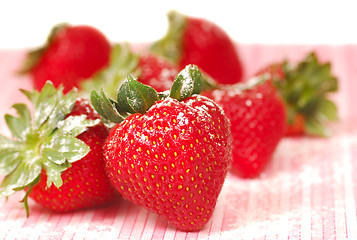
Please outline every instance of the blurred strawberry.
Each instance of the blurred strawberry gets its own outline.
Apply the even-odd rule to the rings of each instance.
[[[336,77],[332,75],[330,63],[320,63],[315,53],[312,52],[296,65],[292,64],[287,61],[270,65],[256,74],[259,75],[269,74],[271,78],[278,90],[286,105],[287,113],[287,126],[286,135],[296,135],[307,134],[317,136],[327,136],[331,133],[325,125],[329,121],[335,121],[338,119],[337,112],[337,108],[334,102],[330,100],[328,94],[338,91],[338,82]]]
[[[212,99],[220,105],[231,122],[231,130],[233,138],[233,155],[232,170],[245,178],[251,178],[256,177],[261,174],[269,163],[284,133],[285,128],[286,116],[284,103],[271,82],[264,77],[257,77],[246,82],[233,85],[225,85],[218,89],[210,90],[202,92],[202,95],[206,96]]]
[[[178,73],[177,69],[173,65],[163,58],[156,56],[152,54],[144,54],[139,57],[138,69],[141,71],[138,77],[138,81],[146,85],[149,85],[159,92],[169,90],[172,85],[173,81]]]
[[[242,81],[243,68],[235,45],[226,32],[221,28],[212,22],[205,19],[196,18],[183,15],[175,11],[168,12],[169,28],[166,36],[152,45],[151,50],[156,54],[164,57],[168,59],[180,69],[184,68],[187,64],[194,64],[198,66],[202,72],[209,75],[219,83],[224,84],[232,84]]]
[[[46,44],[41,48],[30,51],[26,60],[20,71],[22,73],[29,73],[32,77],[34,88],[40,91],[48,79],[57,87],[62,83],[64,87],[64,93],[66,93],[74,87],[79,88],[81,81],[91,77],[95,73],[108,65],[111,46],[106,37],[98,30],[93,27],[84,25],[74,26],[66,24],[59,24],[53,28],[48,37]]]

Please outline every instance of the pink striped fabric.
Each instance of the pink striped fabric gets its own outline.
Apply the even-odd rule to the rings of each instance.
[[[333,130],[333,136],[327,139],[306,137],[286,138],[281,142],[268,169],[259,179],[244,180],[232,175],[228,176],[219,199],[213,216],[205,228],[198,232],[183,232],[171,227],[160,217],[124,200],[102,208],[63,214],[55,213],[42,208],[30,200],[31,216],[26,218],[24,210],[18,202],[22,196],[20,192],[7,201],[0,199],[0,239],[347,239],[357,239],[357,220],[356,216],[357,192],[357,127],[354,123],[357,119],[357,107],[353,104],[357,103],[357,45],[330,46],[326,45],[238,45],[239,52],[244,63],[247,78],[267,64],[287,58],[297,62],[313,49],[322,61],[331,61],[333,71],[339,79],[340,88],[338,93],[332,96],[339,106],[340,121],[330,126]],[[26,100],[18,93],[17,88],[31,88],[29,78],[16,76],[14,72],[24,58],[24,51],[0,50],[0,82],[2,87],[0,97],[0,115],[13,111],[9,108],[13,103]],[[0,123],[0,133],[7,135],[8,131],[1,116]]]

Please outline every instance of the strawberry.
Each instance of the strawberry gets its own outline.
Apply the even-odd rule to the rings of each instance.
[[[151,51],[168,59],[175,64],[181,69],[188,64],[195,64],[204,72],[221,84],[233,84],[241,81],[243,74],[243,68],[235,45],[225,31],[214,23],[204,19],[186,16],[175,11],[168,12],[169,28],[167,33],[162,39],[155,42],[151,47]]]
[[[150,85],[152,87],[157,91],[161,92],[167,90],[169,90],[173,82],[173,80],[178,73],[177,69],[170,63],[166,60],[160,57],[156,56],[152,54],[142,54],[139,59],[138,68],[142,71],[138,77],[138,81],[146,85]]]
[[[254,78],[246,82],[233,85],[229,85],[221,86],[221,88],[202,92],[202,95],[206,96],[212,99],[224,109],[226,116],[231,120],[231,130],[233,138],[233,154],[232,171],[244,178],[251,178],[259,176],[265,169],[271,160],[273,154],[284,134],[286,118],[285,107],[283,102],[277,91],[270,81],[263,77]]]
[[[287,61],[273,64],[258,72],[257,75],[269,74],[271,78],[278,90],[286,105],[287,111],[287,127],[286,136],[306,134],[316,136],[329,136],[331,131],[324,125],[329,121],[335,121],[338,119],[337,112],[337,108],[334,102],[329,99],[328,94],[338,91],[338,79],[332,74],[330,63],[320,63],[315,53],[311,52],[301,61],[297,64],[292,64]]]
[[[128,74],[137,77],[138,81],[144,84],[149,85],[159,92],[169,90],[172,84],[174,79],[178,72],[176,68],[164,58],[148,53],[136,53],[131,50],[130,45],[126,43],[124,44],[115,44],[112,49],[111,53],[109,66],[96,74],[90,79],[82,83],[81,88],[88,92],[94,89],[100,90],[102,87],[108,96],[114,98],[117,92],[117,88],[126,78]]]
[[[116,191],[112,188],[105,171],[102,146],[108,133],[107,129],[100,121],[100,116],[93,109],[85,99],[76,99],[75,89],[64,95],[62,86],[57,91],[51,82],[47,82],[40,93],[36,89],[32,92],[21,90],[34,105],[33,115],[25,104],[16,104],[12,107],[17,111],[17,116],[5,115],[5,119],[13,136],[11,139],[0,135],[0,174],[6,175],[1,185],[0,195],[6,197],[20,190],[26,191],[23,201],[28,215],[29,214],[28,197],[30,197],[43,206],[50,209],[63,212],[96,206],[107,203],[116,197]]]
[[[26,60],[20,71],[22,73],[28,73],[31,75],[35,89],[40,91],[47,80],[51,80],[56,87],[63,83],[65,94],[74,87],[79,87],[81,82],[90,77],[99,70],[107,66],[109,61],[109,57],[111,48],[110,44],[106,37],[100,31],[93,27],[84,25],[73,26],[66,24],[59,24],[53,28],[48,37],[46,44],[41,48],[30,51]]]
[[[219,194],[223,185],[231,160],[231,134],[229,128],[229,121],[225,116],[221,108],[211,100],[198,94],[202,85],[200,72],[196,66],[189,65],[177,75],[170,92],[158,93],[152,88],[137,81],[130,76],[120,87],[117,101],[109,100],[103,92],[99,94],[93,90],[91,97],[93,105],[104,118],[119,123],[112,128],[104,146],[104,152],[107,170],[112,183],[117,190],[126,198],[162,216],[171,224],[182,230],[192,231],[201,229],[211,217]]]

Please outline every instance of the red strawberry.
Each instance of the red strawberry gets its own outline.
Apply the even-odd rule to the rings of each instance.
[[[273,86],[270,81],[258,82],[265,78],[255,78],[245,83],[241,83],[234,85],[227,85],[219,89],[202,92],[202,94],[212,99],[224,109],[226,116],[231,120],[231,128],[233,139],[233,158],[232,169],[242,177],[247,178],[256,177],[262,173],[270,161],[275,150],[284,134],[286,118],[284,103]]]
[[[286,135],[297,135],[306,134],[318,136],[327,136],[331,133],[324,125],[329,121],[334,121],[338,119],[337,114],[337,106],[328,98],[328,94],[338,91],[338,82],[336,77],[332,75],[330,63],[320,63],[313,51],[295,66],[287,61],[280,63],[273,64],[260,71],[257,75],[269,74],[271,77],[286,105],[288,118]]]
[[[29,212],[27,202],[28,195],[41,205],[50,209],[63,212],[96,206],[107,203],[116,197],[116,191],[112,188],[105,171],[102,146],[108,133],[107,127],[100,123],[99,116],[91,107],[88,102],[82,99],[76,100],[76,93],[72,91],[65,95],[62,94],[63,87],[57,91],[49,81],[43,88],[41,92],[34,91],[30,92],[23,90],[23,92],[34,105],[34,111],[32,115],[25,104],[16,104],[12,106],[17,110],[18,116],[5,115],[5,119],[15,139],[10,139],[0,135],[0,173],[6,175],[1,185],[0,195],[6,197],[20,190],[26,189],[24,200],[27,215]]]
[[[119,89],[118,100],[115,104],[116,108],[110,111],[106,111],[112,104],[104,95],[92,92],[92,103],[104,117],[117,122],[123,121],[112,128],[104,147],[104,151],[107,171],[114,186],[124,197],[166,218],[168,222],[180,229],[190,231],[199,230],[205,225],[212,215],[219,194],[223,185],[231,159],[231,134],[229,130],[229,121],[224,115],[222,110],[211,99],[198,95],[190,95],[199,93],[201,86],[201,75],[196,67],[188,66],[176,78],[168,98],[159,99],[157,92],[152,88],[136,81],[130,77]],[[133,114],[125,118],[114,113],[129,112]]]
[[[236,46],[224,30],[212,22],[205,19],[196,18],[183,15],[175,11],[171,11],[168,15],[169,21],[169,28],[165,37],[152,45],[152,51],[157,54],[163,56],[173,62],[181,69],[188,64],[196,64],[200,69],[213,78],[219,83],[224,84],[232,84],[242,81],[243,70],[242,65],[237,52]]]
[[[157,91],[161,92],[162,91],[169,90],[173,82],[173,80],[178,73],[177,69],[171,64],[166,60],[160,57],[150,54],[140,55],[138,67],[141,71],[138,77],[138,81],[146,85],[150,85],[152,87]]]
[[[80,82],[90,77],[99,70],[108,65],[111,46],[105,36],[98,30],[90,26],[81,25],[77,26],[71,26],[64,23],[53,28],[44,47],[29,52],[28,57],[21,71],[24,73],[28,72],[32,77],[35,89],[41,90],[47,80],[51,80],[56,87],[63,83],[65,93],[69,91],[74,87],[80,87]]]
[[[109,66],[101,71],[88,81],[83,82],[82,87],[84,90],[89,92],[94,89],[98,90],[103,89],[109,97],[115,98],[117,92],[117,88],[126,78],[128,74],[132,75],[138,78],[137,80],[145,84],[152,86],[155,90],[160,91],[169,90],[174,78],[178,73],[177,69],[173,65],[163,58],[149,53],[134,53],[128,44],[115,44],[112,49]]]
[[[296,114],[293,119],[292,122],[288,122],[287,125],[285,133],[286,136],[296,136],[304,134],[305,130],[304,131],[305,125],[305,120],[304,116],[300,114]]]

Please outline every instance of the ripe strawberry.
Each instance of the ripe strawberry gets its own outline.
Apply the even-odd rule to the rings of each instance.
[[[12,139],[0,135],[0,174],[6,175],[1,185],[0,196],[8,196],[17,191],[25,189],[26,193],[23,199],[27,214],[29,214],[27,199],[30,197],[40,204],[52,210],[64,212],[100,205],[115,199],[116,191],[112,188],[105,171],[102,146],[108,133],[107,127],[100,123],[99,116],[91,107],[88,102],[82,99],[76,99],[76,94],[74,90],[63,96],[62,87],[57,91],[49,81],[43,88],[41,92],[36,91],[30,92],[23,90],[23,92],[34,105],[34,111],[31,117],[30,111],[25,104],[17,104],[13,106],[19,116],[6,115],[5,118],[14,138]]]
[[[173,80],[178,73],[177,69],[171,64],[166,60],[160,57],[156,56],[152,54],[145,54],[140,56],[139,60],[138,67],[141,71],[138,77],[138,81],[146,85],[149,85],[155,89],[155,90],[160,92],[164,91],[169,90],[173,82]]]
[[[212,215],[219,194],[223,185],[231,159],[231,134],[229,128],[229,122],[220,107],[210,99],[199,95],[192,95],[200,92],[201,84],[201,74],[195,66],[187,66],[176,78],[171,89],[169,97],[159,99],[164,93],[159,94],[152,88],[136,81],[129,76],[127,81],[120,88],[118,94],[118,101],[113,103],[116,108],[111,108],[113,101],[108,100],[103,93],[92,92],[91,98],[93,105],[102,116],[115,122],[121,122],[112,128],[104,146],[104,151],[107,171],[114,186],[124,197],[166,218],[168,222],[180,229],[190,231],[199,230],[205,225]],[[117,114],[126,112],[132,113],[126,118]]]
[[[134,53],[128,44],[115,44],[112,49],[109,66],[98,73],[89,80],[84,82],[81,87],[86,91],[89,92],[94,89],[98,90],[103,89],[109,97],[115,98],[117,92],[117,88],[126,78],[128,74],[132,75],[138,78],[137,80],[144,84],[152,86],[155,90],[160,91],[169,90],[178,71],[173,65],[163,58],[149,53]]]
[[[233,157],[232,170],[242,177],[247,178],[251,178],[256,177],[262,173],[270,161],[275,150],[284,134],[286,117],[284,104],[271,82],[262,77],[260,78],[254,78],[247,82],[234,85],[226,85],[218,89],[202,92],[202,95],[206,96],[212,99],[224,109],[226,116],[231,120],[231,130],[233,138]]]
[[[294,65],[286,61],[279,63],[273,64],[260,71],[257,75],[270,74],[271,77],[286,105],[288,118],[286,135],[297,135],[306,134],[318,136],[327,136],[331,133],[324,125],[329,121],[334,121],[338,119],[337,114],[337,107],[332,101],[328,99],[328,94],[338,91],[338,82],[336,77],[332,75],[330,63],[320,63],[315,53],[312,52],[296,65]]]
[[[152,45],[151,49],[153,52],[166,58],[177,65],[180,70],[188,64],[196,64],[200,69],[213,78],[219,83],[224,84],[232,84],[242,81],[243,69],[242,64],[239,58],[236,47],[230,38],[224,30],[212,22],[205,19],[196,18],[183,15],[175,11],[168,12],[169,28],[166,36]]]
[[[65,94],[74,87],[79,87],[81,82],[90,77],[99,70],[108,65],[111,46],[105,36],[98,30],[90,26],[81,25],[77,26],[73,26],[65,24],[61,24],[54,27],[51,32],[45,45],[28,53],[28,57],[23,66],[20,72],[25,73],[29,73],[32,77],[34,88],[40,91],[47,80],[51,80],[56,87],[63,83]]]

